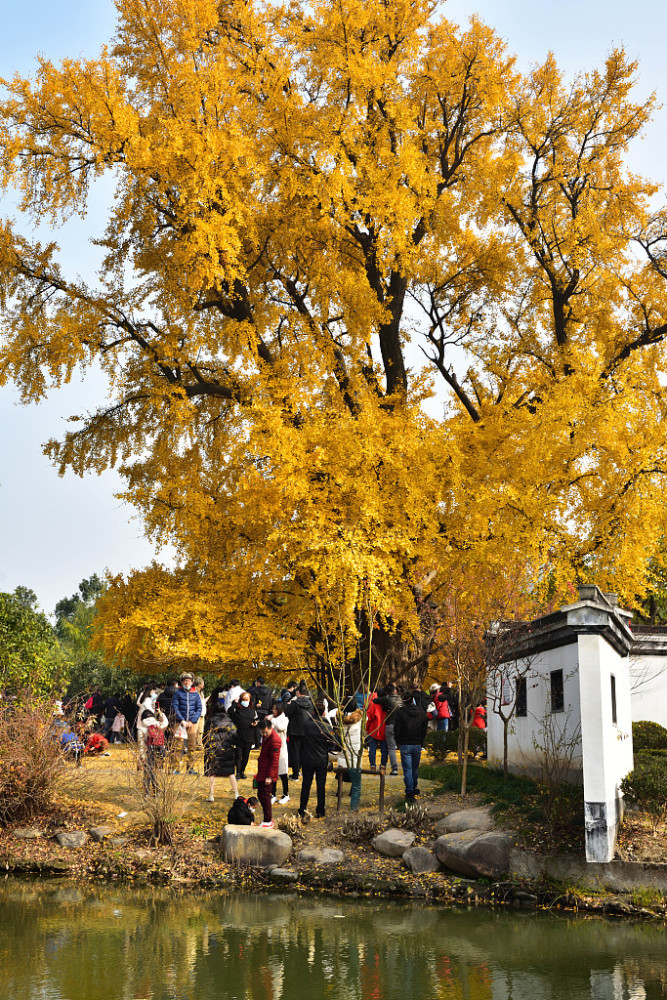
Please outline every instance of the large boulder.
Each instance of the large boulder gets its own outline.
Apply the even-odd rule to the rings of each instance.
[[[372,845],[375,850],[381,855],[389,857],[402,857],[406,850],[410,848],[414,842],[415,838],[415,834],[407,830],[395,828],[391,828],[373,838]]]
[[[93,841],[100,843],[113,834],[113,828],[106,826],[92,827],[88,831]]]
[[[472,829],[461,832],[445,834],[437,839],[433,849],[436,856],[443,866],[465,877],[474,878],[482,877],[493,878],[499,877],[509,869],[509,860],[512,838],[510,834],[498,831],[480,834]]]
[[[335,864],[343,862],[344,858],[344,853],[340,850],[328,848],[304,848],[298,854],[296,859],[300,862],[320,865]]]
[[[404,866],[410,871],[417,874],[439,871],[441,867],[440,862],[431,851],[424,847],[420,846],[416,846],[409,849],[403,854],[402,859]]]
[[[292,851],[292,839],[281,830],[246,826],[226,825],[221,836],[221,850],[225,860],[232,864],[248,865],[265,868],[270,864],[280,865],[288,858]]]
[[[38,828],[27,827],[29,828],[19,828],[14,830],[13,833],[14,837],[25,840],[36,839],[42,838],[43,834]]]
[[[69,831],[67,832],[62,832],[57,834],[55,838],[59,846],[70,849],[77,849],[83,847],[88,838],[87,834],[82,831]]]
[[[269,879],[274,882],[293,883],[298,881],[298,873],[290,870],[279,867],[273,867],[269,874]]]
[[[494,826],[490,806],[482,807],[463,810],[451,813],[437,823],[435,829],[438,836],[451,833],[473,830],[480,832],[487,832],[492,830]]]

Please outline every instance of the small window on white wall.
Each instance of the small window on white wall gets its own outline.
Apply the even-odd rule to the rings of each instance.
[[[563,670],[559,669],[550,672],[551,713],[556,713],[564,711],[564,698],[563,675]]]
[[[615,726],[617,723],[617,713],[616,690],[616,680],[614,675],[611,675],[611,702],[612,718],[612,722]]]
[[[517,679],[516,713],[516,717],[527,717],[527,684],[525,676]]]

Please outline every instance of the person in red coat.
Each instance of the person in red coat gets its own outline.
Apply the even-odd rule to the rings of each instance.
[[[258,761],[257,780],[258,797],[263,811],[263,821],[260,827],[271,828],[275,825],[272,818],[272,788],[278,778],[280,753],[282,744],[281,738],[273,729],[271,718],[267,716],[260,723],[260,729],[262,740]]]
[[[388,750],[386,739],[386,727],[387,711],[373,698],[367,707],[367,721],[366,732],[368,739],[368,749],[370,769],[374,771],[376,767],[376,751],[380,749],[380,761],[382,768],[387,764]]]
[[[486,729],[486,708],[484,705],[480,705],[475,708],[472,723],[472,728],[478,728],[484,730]]]

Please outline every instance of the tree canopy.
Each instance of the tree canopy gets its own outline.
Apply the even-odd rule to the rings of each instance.
[[[66,668],[52,628],[44,614],[35,610],[29,597],[33,592],[24,587],[18,587],[13,594],[0,593],[0,692],[9,693],[30,690],[42,694],[49,693],[65,680]]]
[[[473,17],[465,28],[450,23],[429,0],[345,0],[283,5],[236,0],[117,0],[118,28],[112,44],[95,58],[38,63],[35,78],[6,81],[0,109],[0,179],[21,192],[24,212],[56,224],[87,207],[95,181],[107,174],[116,186],[106,228],[96,239],[106,254],[96,282],[85,283],[62,267],[55,244],[39,245],[8,219],[0,227],[0,300],[4,316],[0,384],[12,379],[27,402],[41,397],[93,363],[108,373],[113,398],[46,447],[57,466],[81,474],[117,465],[154,541],[177,546],[176,570],[155,566],[115,581],[101,604],[107,647],[128,656],[152,650],[174,656],[299,658],[319,614],[339,615],[353,632],[362,606],[399,634],[409,659],[455,567],[470,577],[483,567],[520,567],[525,590],[557,593],[573,580],[587,578],[631,601],[646,586],[646,566],[665,530],[666,215],[655,207],[656,187],[626,170],[625,152],[649,121],[653,102],[633,99],[635,66],[619,48],[602,67],[566,82],[553,57],[523,75],[494,31]],[[434,418],[434,394],[445,403]]]

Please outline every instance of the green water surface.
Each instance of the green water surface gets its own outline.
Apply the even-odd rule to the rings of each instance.
[[[470,1000],[656,1000],[667,997],[667,937],[663,926],[571,918],[541,913],[502,913],[440,909],[417,905],[341,901],[313,896],[225,896],[197,889],[176,892],[145,887],[78,887],[70,883],[34,882],[8,879],[0,883],[0,972],[4,997],[14,1000],[289,1000],[427,1000],[459,998]]]

